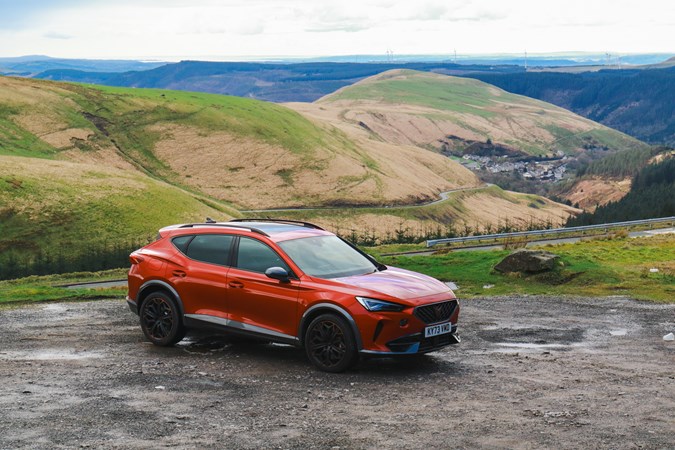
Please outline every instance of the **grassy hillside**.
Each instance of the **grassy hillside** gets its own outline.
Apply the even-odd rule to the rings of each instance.
[[[340,231],[356,229],[364,233],[376,229],[380,236],[395,235],[402,225],[409,230],[471,226],[495,226],[504,223],[561,222],[573,209],[535,197],[507,193],[495,187],[485,189],[475,175],[461,165],[437,153],[417,146],[379,140],[351,121],[328,116],[335,110],[325,107],[326,117],[256,100],[205,94],[147,89],[96,87],[46,81],[0,77],[0,240],[1,268],[31,267],[30,274],[64,270],[66,264],[74,265],[74,270],[96,270],[112,266],[111,258],[125,265],[127,253],[164,225],[203,219],[206,215],[223,220],[253,208],[318,207],[311,217]],[[456,190],[447,200],[433,205],[418,207],[412,206],[437,199],[440,192]],[[294,211],[283,216],[299,217],[308,211]],[[273,211],[253,215],[280,216]]]
[[[126,265],[128,253],[134,248],[144,244],[154,237],[158,229],[166,224],[203,221],[206,216],[223,217],[237,216],[237,212],[212,200],[206,200],[133,171],[104,167],[96,165],[0,155],[0,279],[23,265],[40,264],[45,268],[35,272],[46,272],[61,265],[63,269],[82,270],[95,270]],[[111,254],[117,254],[121,260],[104,262],[95,258],[108,258]]]
[[[164,167],[151,156],[153,144],[161,137],[147,132],[147,126],[168,121],[175,124],[196,127],[205,132],[216,130],[242,136],[254,136],[261,141],[277,145],[296,153],[308,152],[317,147],[328,144],[325,140],[330,137],[299,114],[274,104],[253,101],[243,98],[162,90],[97,87],[0,77],[0,97],[3,101],[0,116],[3,131],[0,151],[6,154],[24,152],[23,156],[42,156],[53,157],[56,152],[76,147],[85,150],[96,150],[99,143],[107,140],[115,144],[132,159],[144,164],[149,171],[160,171]],[[96,140],[90,135],[82,142],[72,142],[75,135],[71,136],[69,146],[66,139],[61,146],[51,135],[59,132],[82,129],[95,134]],[[37,137],[45,139],[50,146],[34,146]]]
[[[100,162],[119,167],[134,168],[161,180],[243,207],[267,208],[298,205],[405,203],[435,198],[439,191],[478,184],[476,177],[455,162],[416,148],[366,147],[353,140],[329,123],[317,123],[288,108],[274,104],[236,97],[162,90],[99,87],[0,77],[0,154],[91,162]]]
[[[325,108],[332,107],[338,109],[342,117],[360,124],[384,140],[440,148],[449,145],[451,150],[461,151],[473,144],[489,142],[529,155],[553,155],[557,150],[571,155],[588,149],[599,148],[616,150],[645,146],[637,140],[547,103],[513,94],[477,80],[404,70],[395,70],[375,76],[320,99],[318,104]]]

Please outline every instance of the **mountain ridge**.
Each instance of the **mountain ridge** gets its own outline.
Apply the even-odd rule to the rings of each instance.
[[[624,66],[615,69],[598,66],[595,72],[571,73],[538,72],[519,66],[494,64],[487,61],[483,64],[465,65],[448,62],[394,63],[332,63],[318,62],[289,64],[263,63],[186,62],[168,64],[152,71],[101,74],[81,72],[55,71],[39,74],[38,77],[59,80],[123,86],[152,87],[211,92],[248,97],[277,102],[311,102],[338,89],[370,76],[392,69],[405,68],[480,79],[510,92],[550,102],[638,138],[654,144],[671,144],[675,142],[675,124],[673,119],[672,106],[675,95],[675,72],[668,61],[646,66]]]

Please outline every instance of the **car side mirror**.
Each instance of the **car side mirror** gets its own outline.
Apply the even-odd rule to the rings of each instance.
[[[289,282],[290,278],[289,274],[284,268],[278,267],[270,267],[265,271],[265,275],[270,278],[278,280],[282,282]]]

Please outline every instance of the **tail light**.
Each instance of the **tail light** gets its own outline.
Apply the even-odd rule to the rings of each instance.
[[[144,258],[143,257],[139,255],[131,254],[129,257],[130,262],[134,265],[139,264],[144,261]]]

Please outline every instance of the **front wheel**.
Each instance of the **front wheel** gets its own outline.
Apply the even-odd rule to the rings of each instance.
[[[334,314],[323,314],[314,319],[307,328],[304,340],[305,349],[309,360],[318,368],[323,371],[335,373],[345,371],[356,363],[358,359],[358,355],[352,330],[344,319]]]
[[[168,295],[162,292],[153,292],[142,303],[139,315],[142,330],[146,337],[154,344],[160,346],[171,346],[182,340],[185,335],[185,328],[182,323],[180,315],[176,301]]]

